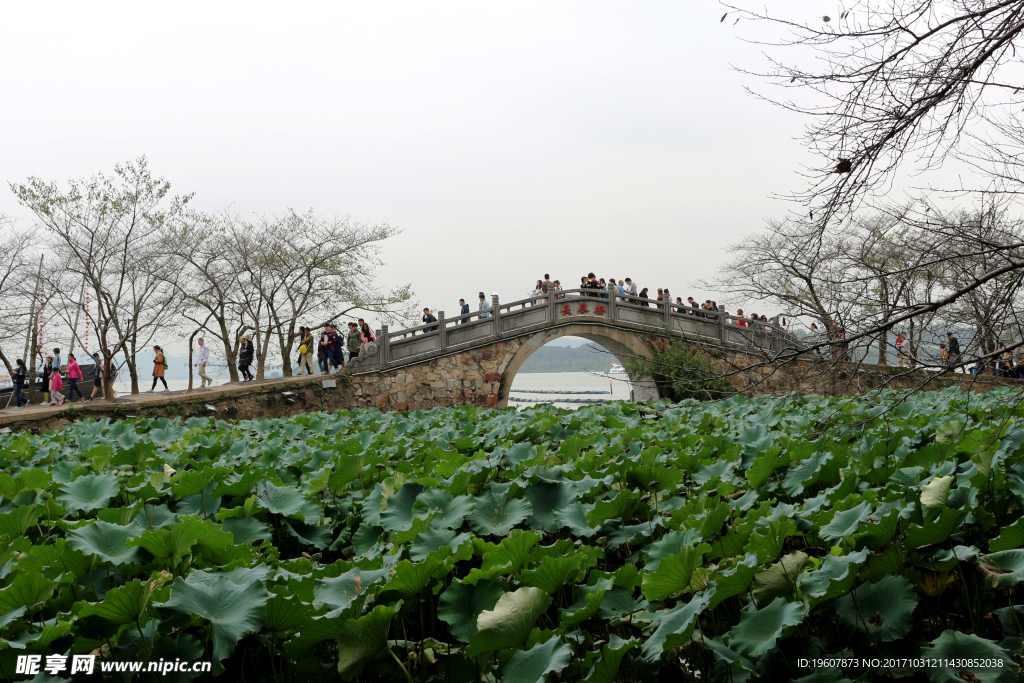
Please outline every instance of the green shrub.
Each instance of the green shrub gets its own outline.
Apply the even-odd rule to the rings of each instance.
[[[682,340],[666,341],[649,337],[644,340],[652,354],[650,358],[637,358],[626,360],[625,367],[631,379],[635,381],[653,381],[661,397],[677,402],[685,399],[718,400],[734,393],[730,384],[716,365],[712,352],[701,347]]]

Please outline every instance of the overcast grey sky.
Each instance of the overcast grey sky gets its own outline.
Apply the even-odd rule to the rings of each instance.
[[[210,210],[231,202],[238,210],[269,214],[287,207],[344,213],[366,222],[388,221],[405,232],[387,244],[381,284],[412,283],[420,303],[454,314],[458,298],[496,290],[504,301],[520,298],[545,271],[571,285],[588,271],[705,298],[683,283],[711,274],[723,258],[724,245],[787,208],[769,195],[794,188],[804,155],[797,140],[802,121],[743,92],[742,85],[760,85],[730,69],[730,64],[764,65],[758,49],[742,42],[716,2],[588,2],[171,3],[8,3],[0,32],[0,93],[0,178],[9,183],[34,175],[58,181],[112,171],[115,163],[148,154],[153,172],[171,179],[176,193],[196,192],[195,205]],[[32,220],[5,188],[0,194],[0,212]],[[813,3],[785,3],[816,13]]]

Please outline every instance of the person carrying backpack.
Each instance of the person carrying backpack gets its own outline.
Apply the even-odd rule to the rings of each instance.
[[[153,392],[156,388],[158,381],[163,383],[166,391],[170,391],[165,378],[166,358],[160,346],[154,346],[155,358],[154,356],[153,380],[152,386],[150,392]]]

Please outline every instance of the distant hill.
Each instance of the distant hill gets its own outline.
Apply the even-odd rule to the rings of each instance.
[[[579,372],[587,371],[598,372],[608,372],[615,358],[596,344],[587,344],[582,346],[574,347],[546,345],[534,352],[525,362],[519,371],[524,373]]]

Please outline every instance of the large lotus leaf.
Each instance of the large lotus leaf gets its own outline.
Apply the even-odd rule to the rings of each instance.
[[[313,605],[326,604],[332,611],[348,609],[359,596],[369,591],[372,595],[376,593],[378,584],[382,584],[392,571],[388,568],[377,570],[364,570],[355,568],[335,578],[325,578],[317,582],[317,591]]]
[[[981,557],[978,563],[978,567],[982,574],[984,582],[991,587],[1006,590],[1011,589],[1024,579],[1024,550],[1016,549],[997,552]]]
[[[191,547],[207,534],[208,529],[198,517],[190,516],[184,518],[169,529],[159,529],[155,531],[145,531],[138,537],[128,541],[128,548],[141,546],[151,553],[156,559],[176,565],[187,554],[191,552]]]
[[[922,648],[920,657],[927,659],[937,659],[942,666],[926,667],[925,672],[932,683],[960,683],[967,681],[986,683],[1011,683],[1019,680],[1015,664],[1004,649],[992,641],[981,638],[975,635],[946,630],[927,647]]]
[[[1021,548],[1024,544],[1024,518],[1020,518],[1012,524],[1002,528],[998,537],[990,541],[989,548],[992,552]]]
[[[437,529],[457,529],[461,527],[465,518],[472,512],[475,500],[470,496],[458,496],[454,497],[447,491],[436,489],[427,489],[417,496],[412,508],[412,513],[414,517],[423,519],[431,517],[431,527]],[[391,504],[389,499],[389,510]]]
[[[257,488],[258,493],[256,499],[257,504],[270,512],[305,521],[315,521],[321,515],[321,508],[312,501],[307,500],[303,491],[297,487],[287,486],[279,487],[266,480],[260,482]]]
[[[321,526],[306,524],[293,520],[285,520],[283,526],[289,535],[295,538],[303,545],[308,545],[320,550],[326,549],[331,545],[332,531],[329,526]]]
[[[688,603],[681,603],[667,610],[658,611],[651,626],[655,629],[643,644],[641,652],[645,660],[655,661],[661,658],[662,654],[688,642],[693,631],[696,620],[708,605],[710,598],[707,591],[694,596]]]
[[[693,546],[699,543],[701,539],[700,532],[695,529],[688,529],[684,531],[674,530],[667,533],[660,539],[646,546],[644,550],[645,560],[644,569],[649,572],[656,572],[662,559],[667,556],[679,554],[686,547]]]
[[[531,507],[529,501],[511,498],[507,492],[498,493],[492,489],[476,498],[475,507],[469,518],[471,526],[476,533],[481,536],[491,534],[501,536],[507,535],[515,525],[527,519],[531,513]]]
[[[57,585],[55,582],[36,573],[19,573],[9,585],[0,591],[0,614],[5,614],[18,608],[24,608],[30,613],[34,613],[42,609],[44,603],[49,599]]]
[[[916,592],[911,582],[905,577],[898,575],[889,575],[875,583],[862,584],[849,594],[843,596],[837,601],[836,609],[841,625],[869,635],[872,642],[889,642],[900,639],[907,635],[913,625],[913,613],[918,601]]]
[[[784,557],[778,562],[773,564],[767,569],[756,574],[753,581],[752,594],[758,605],[764,604],[778,597],[787,597],[793,594],[799,574],[809,560],[809,556],[801,551],[796,551]]]
[[[465,652],[469,657],[491,650],[518,647],[525,643],[538,617],[546,611],[551,602],[551,597],[539,588],[531,587],[521,587],[515,591],[503,594],[498,600],[493,609],[481,612],[477,620],[477,633],[472,636],[470,645]]]
[[[747,553],[744,559],[729,569],[720,571],[714,576],[714,584],[715,590],[709,607],[713,608],[728,598],[746,593],[752,582],[758,566],[758,557],[752,553]]]
[[[439,549],[447,547],[456,551],[464,545],[468,548],[472,535],[468,533],[457,534],[454,530],[430,528],[418,534],[409,549],[410,558],[415,561],[420,561]],[[467,557],[459,559],[470,559]]]
[[[309,605],[302,602],[297,596],[289,595],[270,595],[267,604],[264,625],[267,629],[277,632],[291,631],[300,627],[311,613],[313,608]]]
[[[831,541],[855,534],[858,530],[861,523],[867,520],[871,514],[872,508],[871,503],[863,502],[858,505],[845,511],[838,512],[830,523],[820,528],[819,535],[824,540]]]
[[[385,647],[390,624],[395,615],[395,610],[385,605],[378,605],[368,614],[358,619],[349,619],[337,639],[338,653],[338,671],[341,678],[347,681],[357,677],[365,664],[375,659]]]
[[[544,683],[546,674],[564,670],[571,660],[573,651],[571,646],[561,641],[559,637],[553,636],[543,643],[535,645],[528,650],[517,650],[505,666],[501,679],[502,683]]]
[[[434,556],[430,556],[420,562],[415,563],[405,560],[398,562],[394,569],[394,574],[390,581],[384,586],[383,591],[393,591],[400,597],[407,600],[418,596],[427,586],[434,577],[439,574],[443,575],[446,567],[443,561]]]
[[[526,498],[531,504],[533,513],[526,523],[531,529],[537,529],[550,533],[558,532],[562,525],[556,517],[556,512],[577,500],[574,486],[564,481],[556,482],[539,482],[531,486],[526,492]]]
[[[797,580],[797,585],[805,599],[811,602],[822,601],[838,597],[850,591],[854,585],[859,567],[866,561],[869,551],[865,549],[848,555],[838,556],[830,555],[826,556],[820,570],[802,573]]]
[[[877,552],[891,541],[897,531],[899,520],[899,511],[893,510],[884,515],[876,521],[869,517],[863,531],[856,536],[856,548],[866,547]]]
[[[437,617],[448,624],[450,633],[460,641],[468,643],[477,631],[477,619],[482,612],[492,610],[505,591],[502,582],[485,580],[472,585],[460,583],[452,583],[440,597],[437,609]]]
[[[537,569],[528,569],[523,571],[520,576],[520,585],[535,586],[550,594],[554,594],[563,585],[567,583],[573,583],[578,580],[585,557],[579,553],[561,557],[544,557]]]
[[[244,636],[258,631],[263,626],[268,598],[266,589],[261,582],[255,580],[239,585],[240,577],[194,572],[186,579],[176,578],[172,587],[170,598],[162,607],[191,616],[196,616],[209,622],[213,661],[219,663],[233,652],[237,644]]]
[[[127,541],[141,534],[142,530],[134,525],[120,526],[99,521],[68,532],[68,539],[73,548],[87,555],[95,555],[105,562],[110,562],[115,565],[128,564],[140,564],[143,553],[137,548],[127,548]]]
[[[584,680],[590,683],[614,683],[619,680],[618,671],[622,660],[629,650],[639,645],[639,641],[635,638],[623,639],[613,633],[609,635],[609,642],[602,647],[600,657],[591,668]]]
[[[774,649],[778,638],[782,636],[786,629],[801,624],[804,618],[804,606],[799,603],[791,603],[780,597],[760,610],[743,612],[740,617],[740,622],[730,630],[731,639],[730,644],[739,654],[749,657],[759,657]]]
[[[630,518],[639,498],[638,494],[628,491],[623,491],[611,500],[600,500],[596,502],[594,508],[586,514],[586,521],[589,526],[599,527],[609,520],[622,520]]]
[[[921,487],[920,499],[923,506],[930,516],[936,513],[946,506],[947,501],[954,478],[951,476],[936,476],[927,484]]]
[[[413,520],[413,507],[419,494],[425,489],[421,484],[411,483],[403,486],[393,495],[386,500],[387,507],[380,513],[381,526],[389,531],[403,531],[411,528]]]
[[[120,587],[107,591],[102,602],[86,604],[79,614],[80,619],[94,614],[114,624],[126,624],[136,622],[144,615],[156,591],[171,580],[171,575],[167,572],[156,572],[148,582],[133,580]]]
[[[229,518],[224,520],[221,525],[224,531],[231,533],[235,544],[247,544],[257,540],[269,540],[271,537],[269,526],[252,517],[240,517],[238,518]]]
[[[747,544],[743,548],[744,553],[753,553],[757,556],[759,564],[775,561],[779,557],[784,547],[785,540],[797,532],[797,523],[790,519],[771,520],[764,525],[755,529],[752,533]]]
[[[175,499],[180,499],[189,496],[197,495],[203,493],[211,482],[215,481],[223,472],[211,467],[207,467],[200,470],[191,470],[183,471],[178,475],[177,482],[171,485],[172,492]]]
[[[0,514],[0,534],[12,538],[17,538],[25,535],[26,532],[35,525],[37,520],[44,514],[44,510],[34,505],[25,505],[16,508],[12,511],[4,514]]]
[[[598,529],[590,525],[586,518],[586,513],[582,505],[578,500],[570,503],[566,506],[554,512],[554,517],[560,528],[568,528],[574,535],[588,538],[594,536],[598,531]]]
[[[567,609],[562,611],[559,625],[563,630],[567,630],[597,614],[607,590],[610,586],[610,580],[604,580],[609,584],[608,588],[602,588],[594,592],[584,592],[579,600]]]
[[[774,446],[755,458],[750,468],[745,472],[744,476],[751,489],[758,489],[766,483],[780,463],[780,457],[781,449]]]
[[[57,538],[52,544],[31,546],[26,553],[20,556],[17,561],[18,570],[29,572],[36,572],[44,575],[48,578],[55,579],[62,574],[72,574],[76,579],[88,573],[94,567],[94,559],[72,548],[66,539]],[[0,557],[0,566],[4,565],[4,560]],[[6,539],[0,538],[0,543],[4,543]]]
[[[211,494],[214,498],[228,496],[240,498],[244,498],[248,497],[259,482],[266,478],[267,474],[263,470],[257,469],[249,469],[240,474],[236,474],[230,475],[220,482],[214,489]]]
[[[684,547],[680,553],[662,558],[657,571],[653,573],[645,572],[642,584],[642,591],[647,600],[663,600],[671,595],[682,592],[688,588],[695,569],[701,565],[704,553],[710,550],[711,546],[705,543],[701,543],[697,547]]]
[[[59,499],[68,512],[79,510],[87,512],[96,509],[106,507],[110,498],[120,493],[117,476],[112,473],[96,475],[83,475],[71,482],[61,485]]]
[[[911,550],[946,541],[957,527],[957,519],[962,511],[946,507],[940,510],[936,518],[922,525],[912,525],[908,528],[906,536],[906,547]]]

